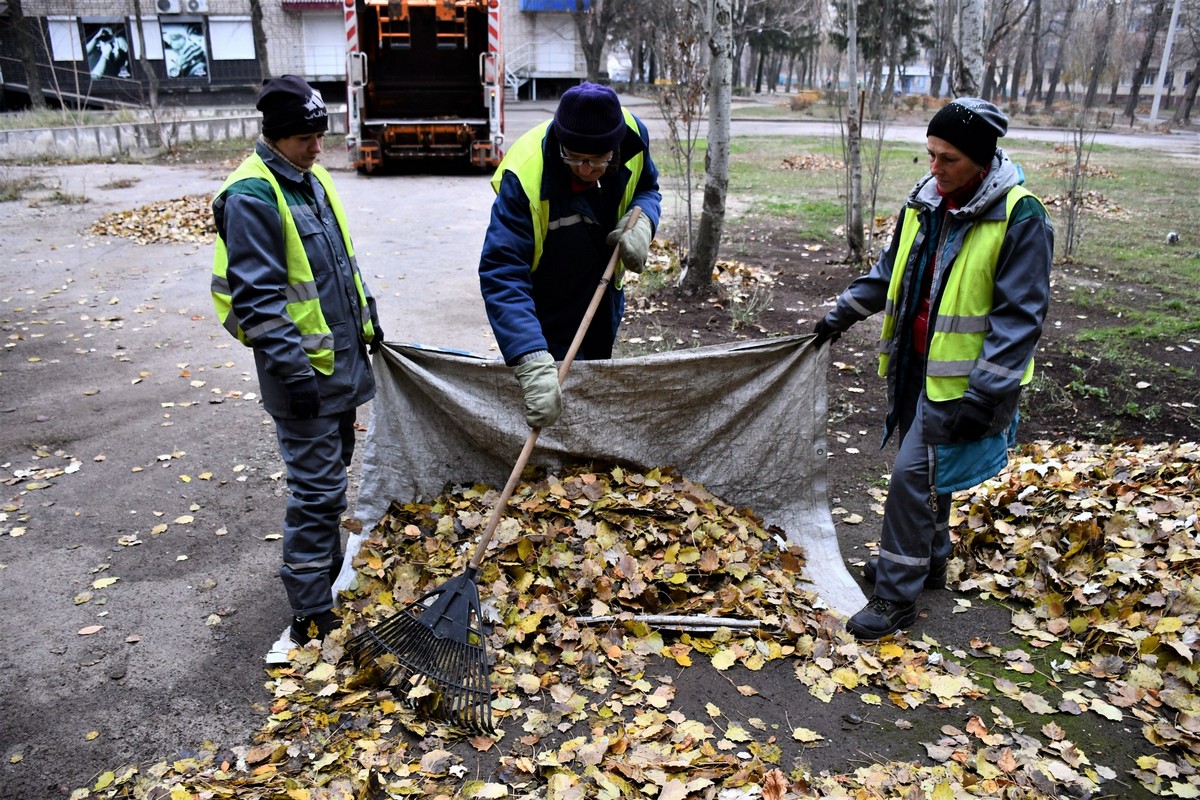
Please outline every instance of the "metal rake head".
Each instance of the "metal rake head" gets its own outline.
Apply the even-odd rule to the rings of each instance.
[[[491,714],[489,672],[485,640],[473,570],[450,580],[420,598],[385,621],[356,635],[346,644],[357,666],[361,667],[370,661],[390,655],[395,661],[385,674],[385,681],[408,684],[406,699],[410,705],[429,716],[475,731],[490,733],[494,731]],[[413,690],[425,686],[430,690],[417,699]]]

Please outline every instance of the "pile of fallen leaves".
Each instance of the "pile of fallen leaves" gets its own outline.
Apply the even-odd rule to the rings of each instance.
[[[1074,167],[1064,160],[1056,160],[1043,162],[1032,165],[1032,169],[1040,171],[1048,171],[1053,178],[1065,178],[1071,176]],[[1120,177],[1114,172],[1106,168],[1090,164],[1081,164],[1080,169],[1085,178],[1094,178],[1117,179]]]
[[[1125,210],[1118,204],[1108,199],[1103,193],[1092,190],[1087,190],[1079,197],[1057,194],[1045,196],[1041,198],[1044,204],[1048,207],[1062,208],[1077,205],[1086,212],[1104,216],[1122,216],[1126,214]]]
[[[794,156],[785,157],[781,162],[781,168],[788,170],[820,171],[827,170],[839,170],[845,167],[841,160],[822,154],[802,154]]]
[[[1008,697],[1034,715],[1137,715],[1156,754],[1140,758],[1135,777],[1163,794],[1196,798],[1192,650],[1196,637],[1195,597],[1197,448],[1030,447],[1004,474],[971,493],[954,518],[960,542],[955,565],[962,587],[1022,604],[1013,621],[1035,646],[1061,646],[1056,668],[1089,680],[1055,698],[1003,676],[981,681],[979,664],[994,660],[1006,671],[1029,672],[1028,654],[973,640],[967,650],[947,650],[929,638],[857,643],[804,587],[804,554],[754,517],[668,470],[581,467],[556,474],[529,475],[518,487],[484,557],[478,583],[491,629],[488,639],[495,734],[472,736],[413,712],[417,686],[383,684],[379,668],[356,670],[344,652],[349,638],[465,569],[498,494],[484,486],[458,487],[427,503],[395,503],[356,556],[357,576],[341,611],[345,625],[323,643],[293,651],[291,664],[270,671],[274,703],[252,742],[234,747],[208,746],[189,758],[112,770],[72,797],[83,798],[446,798],[764,798],[957,797],[1030,798],[1092,795],[1118,774],[1094,762],[1051,718],[1037,730],[1006,715],[995,703]],[[754,696],[753,675],[769,661],[790,658],[800,687],[819,702],[850,692],[867,707],[992,705],[993,719],[970,713],[924,744],[928,763],[875,763],[844,774],[811,774],[799,763],[785,765],[781,738],[805,748],[829,745],[822,734],[789,721],[785,702],[777,719],[736,719],[710,701],[692,718],[681,709],[682,675],[699,657],[721,672],[739,666],[737,692]],[[646,615],[705,621],[737,619],[747,625],[716,624],[667,637]]]
[[[210,196],[189,195],[176,199],[152,203],[133,209],[109,213],[94,223],[89,229],[92,234],[128,238],[139,244],[164,243],[194,243],[207,244],[214,241],[216,232],[212,217]]]
[[[1014,615],[1014,628],[1038,647],[1057,647],[1063,659],[1055,662],[1060,671],[1102,681],[1106,694],[1081,704],[1111,719],[1122,719],[1122,708],[1142,723],[1141,732],[1150,743],[1169,752],[1168,760],[1148,756],[1136,776],[1154,790],[1166,789],[1172,778],[1181,779],[1169,792],[1177,797],[1200,797],[1200,701],[1196,657],[1200,652],[1200,444],[1148,445],[1139,442],[1107,446],[1073,443],[1028,445],[1013,459],[1004,475],[973,490],[957,547],[967,566],[961,589],[981,591],[985,597],[1020,601],[1025,607]],[[1078,703],[1081,698],[1064,696],[1064,704]]]

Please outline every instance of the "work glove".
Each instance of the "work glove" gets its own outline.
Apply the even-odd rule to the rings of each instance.
[[[380,348],[384,340],[384,334],[380,326],[376,323],[373,325],[374,329],[374,337],[368,346],[368,353],[373,356]]]
[[[619,245],[620,251],[619,256],[622,267],[636,273],[641,273],[645,266],[653,234],[651,222],[646,215],[642,214],[632,228],[626,231],[625,227],[634,209],[631,208],[618,222],[617,227],[607,235],[606,244],[611,247]]]
[[[950,424],[951,431],[955,438],[961,441],[976,441],[982,439],[992,425],[994,414],[994,410],[991,404],[971,394],[966,394],[961,400],[958,408]]]
[[[320,408],[320,394],[317,379],[312,374],[284,385],[287,395],[289,412],[292,417],[300,419],[312,419],[319,416]]]
[[[514,371],[524,394],[526,422],[533,428],[542,428],[553,424],[561,415],[561,393],[558,377],[558,371],[553,357],[547,351],[542,351],[516,365]]]
[[[827,342],[833,343],[840,337],[841,331],[835,328],[823,317],[815,325],[813,331],[815,335],[814,346],[818,348]]]

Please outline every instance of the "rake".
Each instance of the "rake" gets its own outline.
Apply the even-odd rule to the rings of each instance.
[[[426,593],[383,622],[359,633],[346,643],[358,669],[376,658],[390,662],[383,681],[405,680],[415,689],[425,688],[424,699],[411,704],[434,717],[473,731],[493,733],[486,641],[476,582],[482,558],[536,444],[541,428],[532,428],[495,506],[479,542],[464,572]],[[559,384],[563,382],[603,296],[612,279],[619,256],[619,243],[613,252],[558,372]],[[624,230],[632,228],[642,212],[635,205]],[[410,690],[410,699],[418,694]]]

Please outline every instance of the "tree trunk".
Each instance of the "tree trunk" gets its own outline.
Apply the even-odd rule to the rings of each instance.
[[[1031,34],[1030,57],[1031,83],[1028,91],[1024,110],[1026,114],[1031,113],[1035,100],[1041,96],[1043,79],[1041,61],[1043,43],[1042,28],[1041,0],[1033,0],[1033,12],[1030,25]]]
[[[859,110],[859,93],[856,88],[858,67],[857,10],[855,2],[847,2],[847,60],[848,64],[847,123],[846,141],[847,155],[846,163],[847,177],[846,236],[848,251],[848,260],[852,263],[862,262],[864,251],[862,205],[861,126]]]
[[[957,96],[979,96],[983,85],[984,67],[984,49],[983,45],[984,23],[984,7],[983,0],[962,0],[958,29],[956,63],[953,75],[952,93]]]
[[[725,215],[725,207],[729,177],[730,141],[730,111],[733,63],[731,0],[709,0],[708,42],[711,59],[709,79],[709,126],[705,161],[706,179],[702,212],[696,240],[684,278],[685,285],[695,288],[709,286],[718,256]]]
[[[1091,68],[1091,73],[1083,105],[1085,110],[1094,107],[1101,75],[1108,65],[1111,35],[1101,35],[1101,42]],[[1117,0],[1109,0],[1106,7],[1104,31],[1106,34],[1113,31],[1117,6]]]
[[[21,0],[10,0],[11,25],[16,35],[18,51],[26,74],[26,85],[31,107],[35,110],[46,110],[48,106],[44,93],[38,60],[36,44],[41,38],[38,34],[39,21],[37,17],[32,18],[24,16]]]
[[[142,14],[141,0],[133,0],[136,34],[139,44],[138,64],[147,80],[147,101],[153,115],[158,110],[158,90],[159,86],[157,73],[152,69],[148,59],[145,32]],[[158,137],[158,127],[153,125],[154,135]],[[156,146],[162,141],[155,141]]]
[[[1066,60],[1068,48],[1068,39],[1073,28],[1073,21],[1078,5],[1078,0],[1069,0],[1066,10],[1063,31],[1060,40],[1057,55],[1048,82],[1048,89],[1044,103],[1044,111],[1050,111],[1055,99],[1057,85]]]
[[[1191,79],[1186,85],[1184,94],[1181,98],[1175,110],[1172,120],[1172,124],[1190,124],[1190,112],[1194,106],[1198,87],[1200,87],[1200,56],[1198,56],[1196,64],[1193,68]]]
[[[956,3],[946,0],[938,4],[935,18],[934,43],[931,53],[931,70],[929,94],[935,97],[941,96],[942,85],[945,81],[947,67],[949,60],[949,52],[952,48],[953,38],[952,34],[955,22]]]
[[[1132,123],[1135,118],[1141,84],[1143,83],[1148,70],[1148,66],[1154,51],[1158,32],[1161,27],[1166,7],[1166,0],[1156,0],[1151,14],[1141,57],[1134,72],[1130,89],[1130,94],[1125,107],[1124,114]]]
[[[261,82],[266,82],[271,76],[268,54],[268,40],[263,20],[262,0],[250,0],[252,33],[259,69]]]
[[[1021,85],[1025,67],[1025,57],[1029,47],[1031,38],[1030,33],[1030,28],[1027,26],[1020,39],[1017,49],[1010,82],[1009,97],[1014,106],[1019,103]]]
[[[580,49],[584,57],[588,82],[598,82],[607,74],[604,68],[603,53],[607,39],[608,29],[612,20],[614,0],[592,0],[590,8],[585,8],[584,0],[575,0],[575,9],[572,13],[579,39]]]

